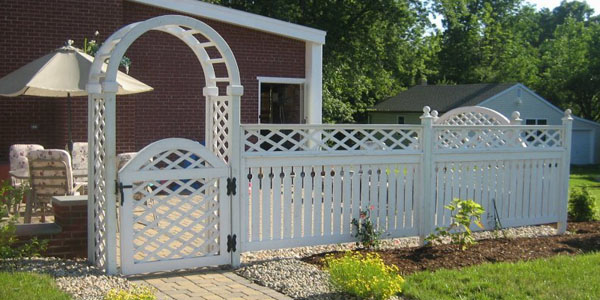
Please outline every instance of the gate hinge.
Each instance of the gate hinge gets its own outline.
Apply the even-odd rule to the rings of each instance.
[[[227,252],[236,252],[236,235],[234,234],[232,235],[228,235],[227,238]]]
[[[130,185],[123,185],[122,182],[118,182],[117,185],[117,187],[121,197],[120,205],[123,206],[124,200],[124,193],[123,189],[127,188],[131,188],[134,186]]]
[[[234,177],[230,178],[227,178],[227,194],[228,196],[232,195],[236,195],[236,187],[237,189],[236,182],[236,178]]]

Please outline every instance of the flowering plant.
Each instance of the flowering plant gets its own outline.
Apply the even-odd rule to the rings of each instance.
[[[371,220],[371,212],[375,207],[371,205],[368,210],[360,210],[359,215],[359,220],[353,218],[351,222],[355,230],[355,234],[354,235],[357,239],[357,245],[367,248],[374,248],[378,246],[380,242],[381,231],[375,229],[375,226]]]

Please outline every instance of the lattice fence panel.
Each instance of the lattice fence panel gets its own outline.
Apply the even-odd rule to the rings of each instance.
[[[94,133],[94,162],[93,166],[94,182],[94,212],[95,218],[94,222],[95,242],[95,261],[97,266],[104,268],[107,258],[106,229],[106,204],[105,189],[106,185],[104,164],[106,152],[105,146],[106,135],[105,131],[106,123],[105,109],[106,101],[102,98],[95,98],[93,107],[94,111],[93,131]]]
[[[322,153],[339,153],[343,151],[413,151],[421,149],[420,142],[421,128],[409,128],[393,127],[389,128],[373,127],[364,127],[348,128],[331,126],[323,127],[307,126],[303,127],[297,126],[290,128],[255,127],[246,126],[243,131],[245,144],[245,152],[250,153],[290,151],[312,151]]]
[[[562,147],[562,128],[529,126],[509,127],[505,126],[497,127],[446,126],[436,127],[434,133],[434,149],[439,150],[445,150],[468,149],[472,150],[479,149],[531,148],[557,148]]]
[[[177,259],[218,255],[220,250],[218,178],[191,178],[154,181],[133,182],[133,196],[134,200],[133,211],[133,255],[135,263],[141,263]]]

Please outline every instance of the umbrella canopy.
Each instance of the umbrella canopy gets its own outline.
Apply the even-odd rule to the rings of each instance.
[[[71,96],[87,96],[86,86],[91,66],[95,58],[72,46],[71,39],[67,45],[31,62],[0,79],[0,96],[14,97],[24,95],[47,97],[67,97],[68,115],[68,147],[71,152],[73,143],[71,126]],[[154,89],[126,74],[119,71],[117,75],[118,95],[125,95],[151,91]],[[103,64],[103,69],[107,69],[107,64]]]
[[[94,57],[83,53],[81,50],[71,46],[67,46],[59,48],[55,51],[33,61],[0,79],[0,95],[12,97],[24,95],[51,97],[82,96],[87,95],[86,88],[89,73]],[[145,84],[122,72],[118,72],[117,77],[117,82],[119,86],[117,94],[122,95],[139,93],[153,90],[153,88]],[[108,65],[104,64],[104,70]]]

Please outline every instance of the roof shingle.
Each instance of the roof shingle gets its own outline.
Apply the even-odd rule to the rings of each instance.
[[[471,84],[449,85],[421,85],[415,86],[383,101],[373,107],[374,111],[415,112],[422,112],[423,106],[428,106],[442,113],[461,106],[474,106],[495,95],[515,85],[517,83],[492,83],[488,84]]]

